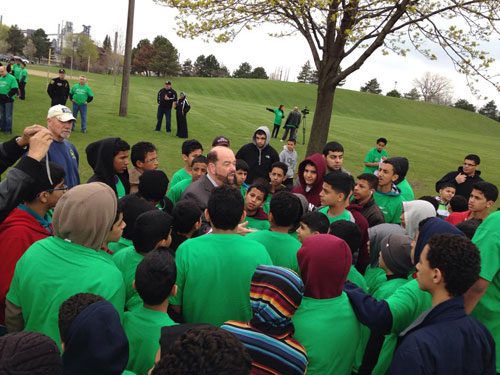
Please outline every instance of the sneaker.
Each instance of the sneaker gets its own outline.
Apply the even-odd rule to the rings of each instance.
[[[83,130],[82,128],[81,133],[85,134],[86,132],[87,134],[87,130]]]

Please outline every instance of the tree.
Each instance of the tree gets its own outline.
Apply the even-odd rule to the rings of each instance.
[[[139,73],[145,73],[147,77],[152,69],[151,64],[152,60],[154,56],[155,52],[154,48],[148,39],[143,39],[138,42],[137,46],[133,49],[132,54],[132,71]]]
[[[194,64],[194,71],[196,76],[203,77],[225,77],[229,76],[229,72],[225,66],[221,66],[215,56],[211,54],[207,56],[202,55],[198,56]]]
[[[420,98],[420,94],[416,88],[412,88],[409,92],[405,93],[404,96],[405,99],[414,100],[419,100]]]
[[[386,93],[386,96],[392,97],[401,98],[401,93],[395,89],[392,90]]]
[[[239,65],[238,69],[233,72],[233,77],[236,78],[250,78],[252,73],[252,69],[251,65],[247,62],[244,62]]]
[[[459,99],[454,103],[453,107],[469,111],[474,112],[476,111],[476,107],[465,99]]]
[[[199,55],[195,61],[194,66],[194,75],[200,77],[204,77],[208,76],[208,74],[205,70],[205,56],[203,55]]]
[[[257,79],[269,79],[269,78],[264,68],[262,67],[257,67],[255,68],[254,68],[250,75],[250,78]]]
[[[14,54],[21,54],[24,47],[26,43],[25,37],[21,31],[17,26],[18,25],[12,25],[9,30],[6,40],[9,45],[9,51]]]
[[[297,81],[300,83],[310,83],[310,81],[312,73],[311,65],[309,61],[305,61],[307,62],[302,66],[300,71],[297,77]]]
[[[499,17],[498,0],[430,0],[426,1],[406,0],[363,0],[341,1],[308,0],[298,1],[276,0],[201,1],[193,0],[156,0],[178,10],[179,34],[188,38],[202,35],[220,42],[232,41],[242,30],[252,29],[266,23],[278,24],[281,31],[272,35],[280,37],[297,32],[304,37],[311,51],[315,67],[318,71],[318,83],[314,116],[306,155],[321,151],[327,139],[333,110],[333,100],[338,83],[360,68],[377,51],[406,55],[412,47],[431,59],[436,59],[434,48],[443,48],[457,70],[465,74],[470,84],[474,83],[469,78],[481,77],[493,83],[489,69],[493,60],[479,48],[500,33],[495,23]],[[343,62],[348,63],[340,74],[338,69]]]
[[[215,56],[211,54],[206,57],[204,62],[205,66],[205,68],[208,77],[217,77],[221,68],[220,64]]]
[[[479,113],[494,120],[500,121],[499,112],[498,114],[496,103],[492,100],[479,109],[478,113]]]
[[[93,41],[87,35],[81,34],[71,34],[66,37],[65,46],[62,52],[62,57],[66,59],[73,59],[73,66],[78,69],[83,70],[87,70],[87,65],[90,57],[90,63],[93,64],[97,61],[99,55],[97,47]]]
[[[230,71],[229,70],[226,66],[221,64],[220,67],[216,73],[216,77],[226,78],[231,77]]]
[[[151,61],[151,70],[155,72],[159,76],[177,76],[181,69],[179,61],[179,54],[177,50],[168,39],[162,36],[158,36],[153,40],[154,55]]]
[[[106,34],[105,38],[103,42],[102,48],[107,52],[111,52],[112,50],[111,40],[109,35]]]
[[[48,57],[48,54],[51,43],[47,35],[43,29],[39,28],[39,29],[35,30],[31,36],[30,38],[32,41],[36,49],[35,57],[39,59],[40,60],[41,58]]]
[[[438,74],[433,74],[429,72],[426,72],[423,77],[414,80],[414,84],[421,93],[424,101],[433,103],[438,104],[447,104],[450,100],[451,95],[453,87],[451,81],[446,77],[442,76]]]
[[[33,42],[29,37],[26,42],[26,44],[22,51],[24,55],[25,56],[29,59],[34,59],[34,58],[36,54],[36,48]]]
[[[380,88],[380,86],[376,78],[374,78],[369,81],[363,86],[360,89],[361,92],[365,92],[375,94],[379,94],[383,91]]]
[[[181,68],[181,76],[188,77],[189,77],[193,76],[194,72],[193,70],[194,70],[192,62],[190,59],[188,59],[184,61]]]

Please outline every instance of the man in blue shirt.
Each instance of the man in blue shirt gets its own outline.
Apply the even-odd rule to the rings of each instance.
[[[49,149],[48,154],[49,160],[58,164],[64,168],[66,174],[65,179],[65,184],[70,188],[80,184],[80,178],[78,170],[79,160],[79,155],[76,147],[67,139],[71,136],[72,124],[75,119],[72,112],[69,108],[62,105],[55,105],[49,109],[47,117],[47,127],[53,137],[53,141]]]

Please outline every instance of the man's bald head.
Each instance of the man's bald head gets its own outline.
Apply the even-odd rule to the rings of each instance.
[[[216,146],[211,149],[207,156],[208,162],[208,173],[210,177],[216,181],[218,185],[227,184],[234,184],[235,174],[236,168],[236,161],[234,153],[229,147],[221,146]]]

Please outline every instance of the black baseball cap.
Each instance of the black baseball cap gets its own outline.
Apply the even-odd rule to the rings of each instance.
[[[65,73],[65,69],[59,69],[59,73]]]
[[[171,81],[166,81],[165,84],[167,84],[171,85]]]
[[[224,146],[228,147],[230,146],[230,142],[228,138],[224,136],[218,136],[213,140],[212,145],[213,147],[218,146]]]

